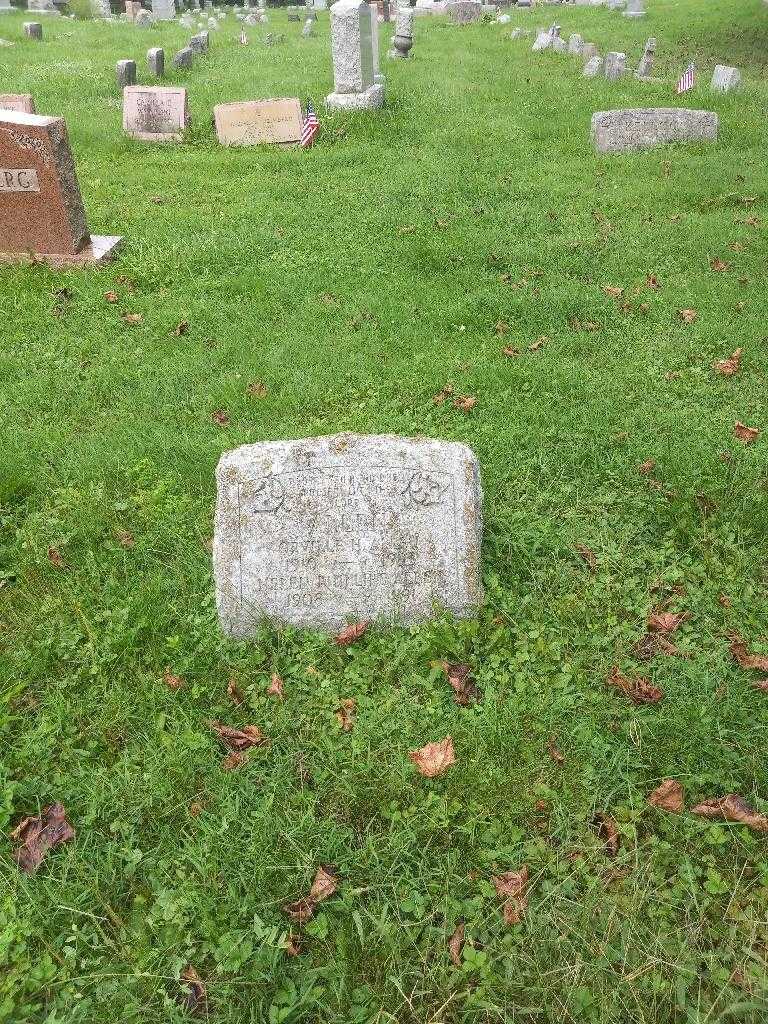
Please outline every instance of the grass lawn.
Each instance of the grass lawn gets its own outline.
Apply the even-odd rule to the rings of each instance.
[[[755,829],[649,807],[646,797],[666,777],[683,783],[688,806],[732,792],[768,811],[768,696],[730,655],[728,631],[738,631],[752,652],[768,653],[768,432],[746,446],[733,435],[736,421],[767,431],[768,9],[761,1],[650,0],[645,20],[584,7],[513,12],[511,26],[416,19],[412,60],[386,62],[387,106],[379,115],[324,116],[321,102],[332,86],[326,13],[310,41],[280,12],[267,27],[288,39],[267,49],[256,27],[242,48],[233,17],[189,72],[168,71],[168,82],[188,85],[193,126],[182,146],[152,146],[123,139],[114,62],[133,56],[146,83],[145,50],[163,44],[169,61],[189,35],[176,25],[140,28],[44,18],[44,43],[22,39],[22,13],[0,18],[1,91],[33,92],[40,112],[66,116],[92,232],[126,236],[122,256],[101,272],[0,269],[0,1022],[58,1024],[183,1021],[354,1024],[765,1022],[768,1014],[768,846]],[[468,442],[479,458],[485,494],[484,607],[476,620],[370,632],[345,649],[321,635],[265,629],[253,643],[226,641],[217,629],[210,560],[215,462],[238,444],[341,431],[431,436]],[[596,158],[587,137],[593,110],[652,105],[705,107],[721,114],[720,143]],[[313,151],[221,150],[210,126],[215,102],[293,94],[316,101],[324,131]],[[552,22],[638,61],[647,36],[657,37],[659,84],[583,80],[580,62],[509,40],[510,29]],[[11,857],[13,826],[55,800],[63,803],[77,837],[49,852],[37,874],[22,874]],[[231,772],[207,720],[258,725],[271,739]],[[306,894],[319,864],[334,864],[340,887],[301,928],[281,908]],[[648,614],[659,606],[688,616],[671,638],[680,653],[640,660]],[[528,910],[520,924],[505,925],[492,876],[528,866]],[[434,781],[418,775],[407,751],[452,735],[457,763]],[[614,665],[664,690],[660,702],[638,706],[604,682]],[[439,661],[470,664],[483,697],[469,708],[456,705]],[[707,85],[715,62],[739,65],[746,83],[740,95],[712,96]],[[701,72],[697,89],[677,100],[669,82],[694,58]],[[432,400],[446,385],[478,402],[468,414]],[[727,378],[710,365],[743,347],[741,372]],[[592,825],[596,813],[616,821],[618,853]],[[349,698],[358,706],[353,729],[343,732],[335,712]],[[191,964],[208,990],[186,993],[178,979]],[[463,919],[466,943],[453,964],[447,941]],[[285,680],[283,700],[265,694],[273,672]],[[244,697],[238,706],[226,692],[232,678]],[[575,546],[595,552],[594,572]],[[286,953],[290,931],[302,953]]]

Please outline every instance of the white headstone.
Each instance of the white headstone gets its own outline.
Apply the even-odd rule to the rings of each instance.
[[[218,465],[214,561],[218,612],[224,632],[241,638],[254,633],[263,618],[300,627],[337,630],[348,622],[381,619],[407,624],[431,618],[442,606],[458,615],[471,615],[482,600],[480,553],[482,530],[482,496],[477,462],[471,450],[460,443],[389,436],[345,435],[249,445],[224,453]]]
[[[604,74],[606,79],[611,80],[617,80],[625,74],[626,70],[626,53],[611,51],[606,54],[604,65]]]
[[[711,82],[711,88],[716,91],[723,92],[727,92],[738,89],[741,84],[741,76],[738,68],[721,65],[716,65]]]
[[[575,33],[568,38],[568,54],[579,55],[582,53],[584,43],[581,34]]]

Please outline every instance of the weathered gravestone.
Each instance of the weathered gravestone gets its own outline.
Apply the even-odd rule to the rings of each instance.
[[[741,84],[741,76],[738,68],[722,65],[715,66],[710,88],[723,93],[738,89]]]
[[[268,143],[289,144],[298,142],[301,138],[303,123],[301,104],[298,98],[275,99],[221,104],[214,107],[214,119],[219,143],[228,146],[249,146]]]
[[[134,86],[123,89],[123,130],[130,137],[141,141],[160,142],[170,142],[181,141],[189,120],[187,101],[187,92],[186,88],[157,86]]]
[[[371,35],[372,55],[374,84],[383,86],[385,83],[385,79],[380,69],[379,52],[378,8],[375,4],[369,4],[368,7],[370,13],[371,25]]]
[[[52,0],[28,0],[27,13],[32,13],[37,15],[60,16],[60,12],[53,3]]]
[[[191,68],[192,66],[194,55],[194,50],[190,47],[185,47],[176,53],[173,59],[173,66],[178,69],[181,68]]]
[[[643,56],[641,60],[636,73],[636,77],[641,78],[646,78],[651,76],[653,70],[656,46],[656,38],[650,37],[646,43]]]
[[[647,14],[644,5],[644,0],[627,0],[626,7],[623,13],[623,17],[638,18],[643,17]]]
[[[55,267],[99,263],[111,258],[121,242],[121,238],[92,236],[89,233],[64,119],[0,110],[0,262],[18,262],[30,259],[38,259]]]
[[[627,152],[669,143],[700,142],[717,141],[718,115],[713,112],[680,108],[637,108],[597,112],[592,117],[591,136],[597,151],[603,153]]]
[[[138,0],[125,0],[125,13],[126,19],[130,22],[134,22],[136,18],[143,10],[141,2]]]
[[[547,49],[551,47],[553,39],[553,37],[550,31],[539,31],[531,49],[535,52]]]
[[[314,33],[313,29],[314,27],[314,21],[310,19],[306,19],[304,23],[301,34],[303,38],[314,38]]]
[[[32,94],[0,94],[0,111],[4,110],[30,114],[35,114],[35,104]]]
[[[440,606],[458,615],[471,615],[481,602],[480,553],[482,530],[482,496],[477,462],[471,450],[460,443],[399,437],[344,434],[328,437],[247,445],[224,454],[218,464],[214,562],[218,610],[223,631],[236,637],[249,636],[263,618],[309,628],[337,630],[350,620],[386,619],[406,623],[429,619]]]
[[[454,0],[446,4],[446,12],[453,22],[457,24],[469,24],[480,20],[483,15],[482,3],[471,0]]]
[[[118,88],[122,89],[128,86],[134,85],[136,81],[136,63],[134,60],[127,59],[116,62],[116,79]]]
[[[413,21],[415,12],[413,8],[407,7],[398,7],[395,22],[395,33],[392,39],[392,49],[388,52],[388,56],[393,59],[407,59],[413,44]]]
[[[584,43],[582,47],[581,54],[582,59],[585,63],[595,57],[600,55],[598,47],[593,43]]]
[[[567,47],[569,54],[576,55],[581,55],[583,50],[584,44],[582,36],[578,33],[574,33],[569,37]]]
[[[42,40],[43,36],[42,24],[34,22],[26,22],[22,24],[25,36],[31,39]]]
[[[147,60],[149,72],[156,77],[162,78],[164,76],[165,64],[165,54],[163,48],[156,47],[148,50],[147,55]]]
[[[334,92],[325,99],[330,109],[353,110],[371,110],[378,109],[383,105],[384,87],[375,83],[372,32],[379,29],[376,20],[371,18],[369,6],[362,0],[339,0],[330,7],[332,52],[334,75]]]
[[[176,13],[175,6],[175,0],[151,0],[152,14],[155,21],[171,21],[175,20]]]
[[[606,54],[604,64],[604,74],[606,79],[611,80],[616,80],[622,77],[626,72],[626,53],[611,51]]]
[[[589,59],[584,66],[583,73],[583,77],[593,78],[601,74],[603,70],[603,58],[598,54]]]

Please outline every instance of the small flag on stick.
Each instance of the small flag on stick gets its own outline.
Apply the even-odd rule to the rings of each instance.
[[[243,45],[247,45],[249,41],[244,29],[242,29],[240,35],[239,42]]]
[[[313,106],[311,102],[307,101],[306,113],[303,124],[300,144],[302,148],[308,148],[312,146],[316,137],[319,132],[320,124]]]
[[[695,84],[695,65],[691,63],[680,78],[676,87],[676,94],[679,95],[692,89]]]

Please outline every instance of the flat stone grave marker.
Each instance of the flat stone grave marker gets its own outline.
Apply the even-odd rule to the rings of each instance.
[[[711,82],[711,88],[716,91],[723,92],[727,92],[738,89],[741,84],[741,76],[738,68],[716,64]]]
[[[482,497],[477,459],[467,446],[454,442],[399,437],[343,434],[327,437],[247,445],[223,454],[217,468],[217,505],[213,555],[219,616],[224,633],[243,638],[253,633],[263,618],[307,628],[337,630],[347,622],[383,619],[407,624],[430,618],[440,606],[458,615],[471,615],[482,600],[480,553],[482,530]]]
[[[303,123],[301,104],[297,97],[221,104],[214,107],[214,116],[217,135],[220,144],[228,146],[249,146],[268,143],[285,144],[300,142]]]
[[[591,134],[596,150],[602,153],[615,153],[632,151],[670,143],[717,141],[719,118],[714,112],[681,108],[635,108],[596,112],[592,117]]]
[[[7,110],[30,114],[35,114],[35,104],[32,94],[0,94],[0,111]]]
[[[151,86],[130,86],[123,90],[123,130],[129,137],[143,141],[166,142],[181,141],[189,120],[186,89],[178,87]]]
[[[99,263],[111,258],[122,240],[117,236],[90,236],[87,224],[64,118],[0,110],[0,262],[21,262],[38,259],[55,267]]]

